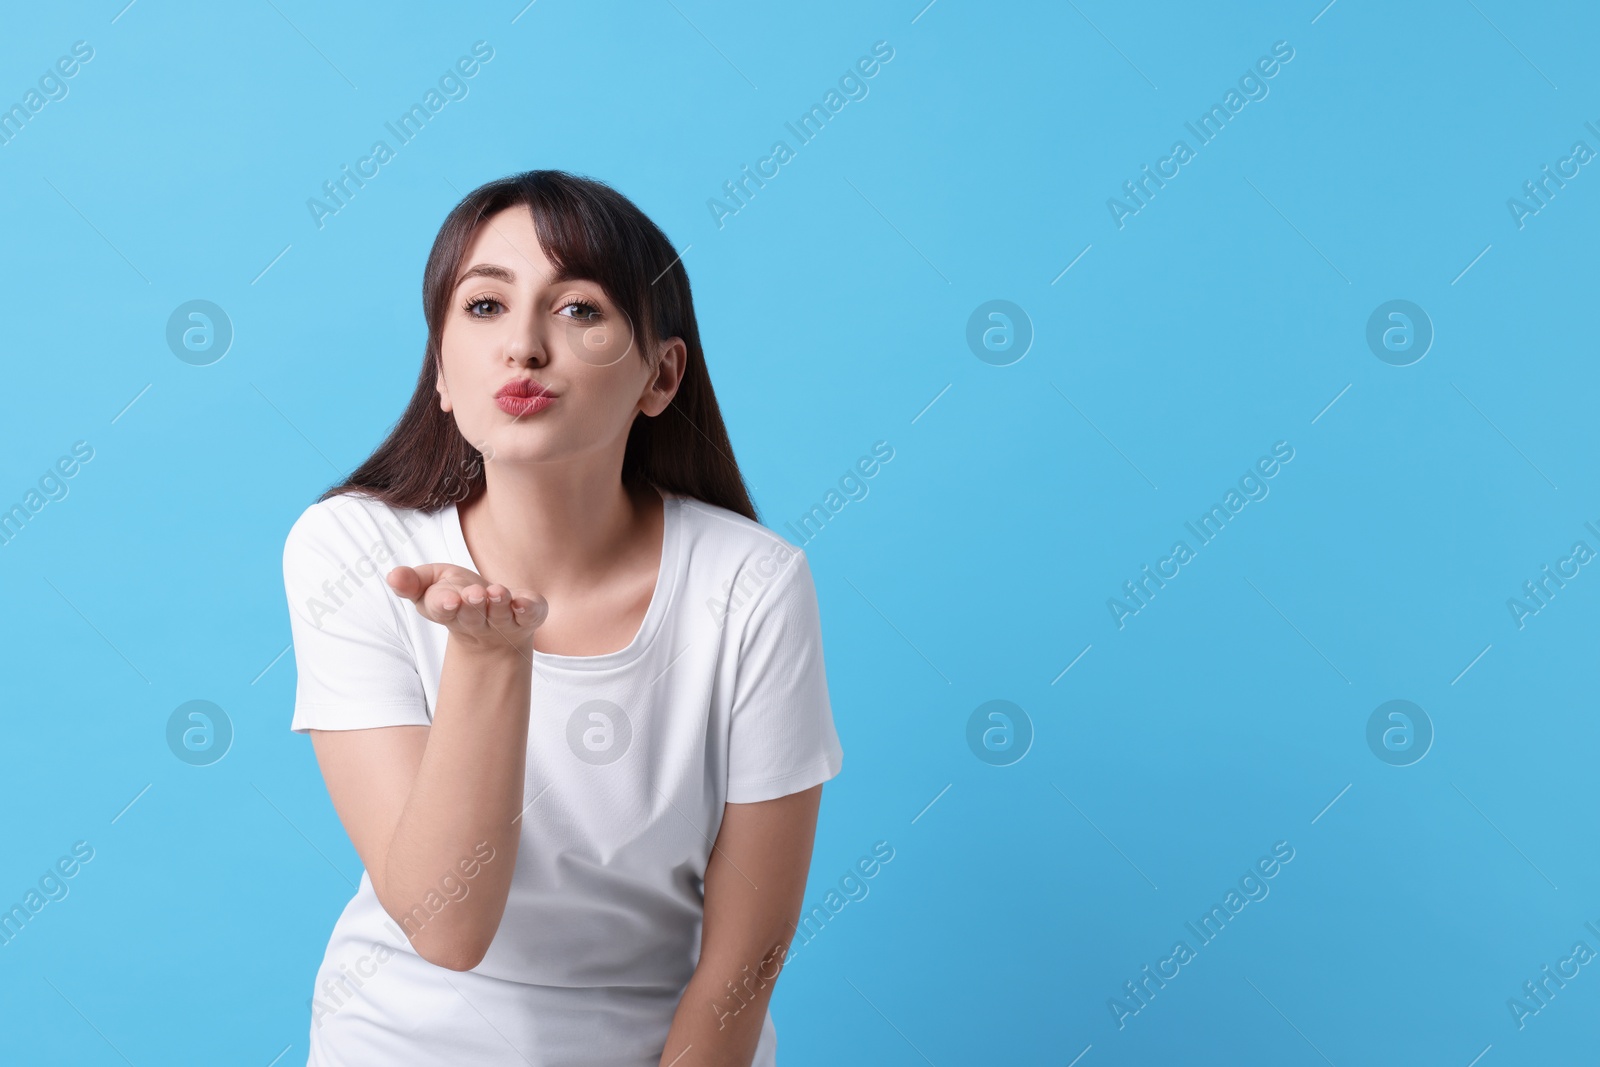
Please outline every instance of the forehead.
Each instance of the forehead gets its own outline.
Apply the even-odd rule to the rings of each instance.
[[[519,284],[531,276],[542,281],[551,280],[555,273],[553,265],[540,245],[529,208],[524,205],[513,205],[489,217],[480,223],[461,260],[458,277],[475,265],[489,263],[504,267],[516,275]]]

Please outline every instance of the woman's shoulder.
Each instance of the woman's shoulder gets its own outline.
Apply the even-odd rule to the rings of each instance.
[[[305,508],[290,527],[285,539],[284,552],[286,564],[311,554],[352,564],[363,557],[393,558],[435,524],[434,515],[419,509],[395,507],[368,493],[356,491],[339,493],[317,500]]]
[[[805,555],[803,550],[766,526],[733,510],[682,494],[674,494],[681,512],[683,526],[696,543],[696,550],[726,563],[764,559],[778,559],[785,561]]]
[[[719,626],[738,614],[754,618],[814,602],[814,583],[805,551],[762,524],[732,510],[689,497],[681,497],[680,509],[688,556],[687,575],[699,594]]]

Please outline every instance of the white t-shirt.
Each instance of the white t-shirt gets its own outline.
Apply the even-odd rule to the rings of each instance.
[[[836,776],[843,763],[827,691],[815,587],[804,552],[736,512],[665,490],[663,552],[657,584],[639,632],[624,649],[595,657],[533,653],[532,698],[519,848],[504,917],[482,963],[468,972],[454,972],[423,960],[378,901],[367,873],[335,925],[314,989],[310,1066],[514,1065],[518,1067],[656,1067],[681,994],[699,956],[704,874],[726,803],[757,802],[801,791]],[[474,570],[454,504],[434,512],[394,508],[360,494],[335,496],[308,507],[287,535],[282,562],[298,673],[292,729],[299,732],[431,723],[449,631],[420,617],[383,579],[393,566],[448,561]],[[468,850],[406,921],[411,932],[472,889],[472,878],[496,858]],[[753,1067],[775,1065],[776,1034],[767,1015]]]

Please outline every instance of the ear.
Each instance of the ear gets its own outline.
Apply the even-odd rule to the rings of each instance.
[[[447,412],[453,411],[449,396],[448,388],[443,375],[441,365],[436,375],[436,390],[440,398],[440,407],[442,411]]]
[[[646,415],[653,417],[664,411],[670,403],[681,384],[687,361],[686,345],[681,338],[673,337],[662,343],[655,373],[640,399],[639,410]]]

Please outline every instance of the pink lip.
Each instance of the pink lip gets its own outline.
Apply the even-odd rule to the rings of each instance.
[[[524,397],[503,395],[495,398],[495,402],[500,409],[511,415],[518,417],[538,412],[554,403],[556,397],[552,395],[539,395]]]
[[[554,396],[546,387],[530,379],[518,378],[507,381],[498,391],[496,396],[528,397],[546,395]]]

